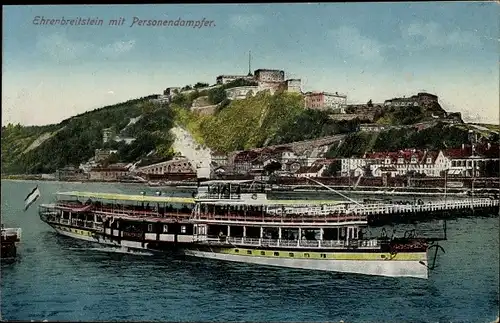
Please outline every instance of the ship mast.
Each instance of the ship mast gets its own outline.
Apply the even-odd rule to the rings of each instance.
[[[248,76],[252,76],[251,69],[251,51],[249,51],[248,67]]]

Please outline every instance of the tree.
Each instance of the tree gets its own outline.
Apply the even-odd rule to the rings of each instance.
[[[110,165],[120,162],[119,156],[115,153],[111,153],[101,164],[104,166],[102,167],[108,167]]]
[[[210,85],[207,83],[198,82],[194,85],[194,89],[205,88],[203,87],[207,87]]]
[[[330,163],[326,169],[323,172],[322,176],[325,177],[333,177],[337,176],[338,172],[342,171],[341,170],[341,161],[339,160],[335,160],[334,162]]]
[[[274,161],[271,162],[265,166],[264,167],[264,171],[269,175],[277,171],[282,169],[282,167],[281,163]]]
[[[225,91],[222,87],[218,87],[220,88],[215,88],[210,90],[208,93],[208,99],[211,104],[218,104],[227,99],[227,95]]]
[[[373,104],[371,99],[367,102],[367,106],[369,107],[373,107]]]
[[[188,109],[191,107],[191,103],[188,99],[186,95],[182,93],[180,93],[173,97],[171,102],[181,107]]]

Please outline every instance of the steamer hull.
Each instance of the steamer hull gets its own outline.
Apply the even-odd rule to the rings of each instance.
[[[196,257],[235,262],[254,264],[266,266],[281,267],[309,270],[313,270],[366,275],[397,277],[411,277],[424,279],[428,279],[427,258],[427,253],[423,252],[407,253],[399,255],[390,260],[384,260],[379,258],[385,254],[373,253],[363,254],[365,253],[356,254],[354,258],[351,255],[343,253],[336,253],[328,254],[329,259],[315,259],[265,256],[257,255],[246,255],[236,254],[233,249],[225,249],[214,251],[200,249],[184,250],[186,255]]]

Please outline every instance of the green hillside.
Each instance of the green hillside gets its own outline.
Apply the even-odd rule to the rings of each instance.
[[[213,115],[209,116],[198,115],[174,103],[173,108],[177,114],[177,119],[180,124],[190,131],[196,140],[217,151],[228,152],[304,140],[318,138],[324,136],[354,131],[361,121],[357,120],[349,121],[333,121],[327,112],[307,109],[304,108],[303,99],[300,94],[288,93],[280,93],[272,95],[267,92],[259,92],[255,96],[242,100],[233,101]]]
[[[357,132],[348,135],[341,145],[333,145],[327,153],[327,157],[332,158],[341,157],[362,156],[365,152],[374,151],[396,151],[402,149],[409,148],[437,150],[456,147],[469,142],[468,131],[470,128],[461,124],[454,125],[443,123],[439,123],[433,127],[418,131],[416,128],[392,129],[378,133]],[[498,142],[499,139],[498,134],[491,133],[484,135],[479,133],[478,141]]]
[[[54,173],[57,169],[67,166],[77,167],[95,154],[95,149],[106,148],[119,150],[112,162],[134,162],[145,157],[149,152],[156,152],[149,161],[165,160],[173,156],[172,144],[174,139],[169,131],[176,123],[189,130],[197,141],[213,149],[226,152],[314,138],[339,133],[354,131],[361,121],[332,121],[326,112],[304,109],[301,94],[280,93],[272,96],[265,91],[247,99],[230,102],[225,96],[225,92],[217,88],[206,92],[193,92],[186,96],[179,94],[170,106],[150,103],[148,97],[129,101],[87,112],[63,121],[59,124],[39,127],[26,127],[10,125],[2,127],[2,174],[23,174]],[[219,106],[215,115],[203,116],[193,112],[190,108],[193,101],[203,95]],[[130,145],[120,142],[103,143],[103,129],[111,128],[118,136],[137,138]],[[136,123],[129,125],[130,120],[140,116]]]
[[[418,131],[414,129],[394,129],[376,134],[356,131],[360,123],[368,122],[364,120],[337,121],[330,118],[329,112],[305,109],[302,96],[298,94],[281,92],[273,95],[267,92],[261,92],[242,100],[229,101],[223,89],[246,84],[236,82],[208,90],[195,90],[187,95],[178,93],[171,105],[155,104],[150,102],[151,96],[125,102],[83,113],[54,125],[25,127],[10,124],[2,127],[2,174],[25,174],[52,173],[65,166],[78,166],[93,156],[98,148],[117,149],[118,153],[110,162],[134,162],[138,160],[148,162],[170,159],[173,155],[172,144],[174,139],[169,131],[175,124],[186,128],[198,142],[216,151],[229,152],[317,138],[342,133],[349,134],[341,145],[333,145],[328,152],[327,157],[339,157],[361,155],[367,151],[395,150],[409,147],[436,149],[458,146],[468,141],[467,132],[471,127],[465,124],[451,125],[440,123],[434,127]],[[380,116],[382,122],[399,123],[409,123],[421,120],[438,111],[437,106],[434,110],[414,111],[405,117],[402,109],[387,112]],[[202,115],[191,108],[194,101],[201,98],[218,108],[213,115]],[[103,129],[111,128],[117,136],[137,138],[130,144],[115,142],[103,143]],[[488,131],[488,125],[482,125],[478,131],[483,139],[498,141],[498,133]],[[156,153],[145,158],[151,151]],[[130,123],[134,117],[136,123]]]
[[[126,162],[133,161],[158,147],[161,153],[168,156],[172,140],[169,130],[173,125],[172,111],[161,106],[150,103],[148,97],[121,103],[87,112],[63,121],[59,124],[39,127],[26,127],[10,125],[2,126],[2,174],[19,174],[52,173],[57,169],[67,166],[77,166],[94,155],[97,148],[114,148],[119,150],[119,160]],[[111,128],[118,131],[125,128],[131,118],[143,116],[137,123],[126,129],[125,135],[137,138],[130,146],[123,143],[103,144],[102,133],[104,129]],[[27,151],[25,150],[42,135],[58,131],[34,149]]]

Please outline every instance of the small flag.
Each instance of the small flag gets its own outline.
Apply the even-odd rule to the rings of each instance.
[[[40,192],[37,185],[27,196],[24,201],[25,203],[24,211],[26,211],[37,199],[40,195]]]

